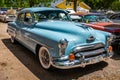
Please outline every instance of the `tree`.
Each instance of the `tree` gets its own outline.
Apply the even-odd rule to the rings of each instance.
[[[54,0],[1,0],[0,3],[0,7],[12,7],[10,6],[15,7],[31,7],[35,5],[39,5],[40,3],[45,4],[47,7],[48,5],[47,4],[53,1]]]
[[[120,2],[118,1],[114,1],[111,6],[110,8],[117,11],[120,11]]]
[[[77,2],[83,1],[84,2],[88,5],[94,10],[101,9],[110,9],[108,8],[115,10],[120,10],[120,2],[117,2],[120,0],[65,0],[69,2],[72,1],[74,4],[74,10],[76,11]],[[49,6],[51,1],[52,2],[55,0],[1,0],[0,3],[0,7],[33,7],[31,6],[43,4],[46,6]]]
[[[111,7],[112,2],[116,1],[114,0],[81,0],[83,1],[91,7],[91,8],[96,10],[97,9],[109,9],[110,5]]]
[[[28,0],[29,4],[30,7],[34,6],[34,0]]]

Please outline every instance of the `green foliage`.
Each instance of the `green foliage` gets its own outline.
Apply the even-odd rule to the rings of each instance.
[[[83,1],[87,4],[93,9],[107,9],[111,6],[112,2],[116,1],[114,0],[81,0]]]
[[[120,9],[120,2],[118,1],[114,1],[112,4],[112,6],[110,8],[114,10],[119,11]]]
[[[0,0],[0,7],[13,7],[17,8],[22,7],[26,7],[39,6],[37,5],[42,6],[43,3],[45,6],[50,6],[50,2],[54,2],[56,0]],[[120,0],[77,0],[79,1],[83,1],[88,5],[92,8],[91,9],[95,10],[100,9],[107,9],[120,10],[120,1],[119,3]]]
[[[0,7],[31,7],[35,5],[44,4],[47,6],[51,5],[50,4],[50,2],[54,1],[52,0],[1,0],[0,3]]]

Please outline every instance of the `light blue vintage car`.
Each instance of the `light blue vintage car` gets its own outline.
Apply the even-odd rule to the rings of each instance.
[[[91,64],[106,60],[107,59],[113,55],[112,51],[112,47],[110,45],[112,39],[112,35],[109,33],[95,30],[90,27],[86,26],[86,24],[84,23],[79,23],[71,22],[71,20],[68,14],[64,11],[60,9],[55,8],[39,7],[34,7],[32,8],[28,8],[24,9],[19,13],[15,22],[9,22],[7,31],[11,37],[11,42],[14,43],[17,41],[21,43],[35,54],[38,56],[41,66],[45,69],[49,69],[52,67],[58,68],[61,69],[66,69],[78,67],[83,67],[89,64]]]

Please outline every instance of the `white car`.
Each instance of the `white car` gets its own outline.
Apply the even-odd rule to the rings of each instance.
[[[0,20],[4,22],[10,22],[15,21],[16,17],[16,10],[7,10],[7,12],[2,14],[0,14]]]
[[[8,22],[15,21],[16,17],[16,15],[0,15],[0,20],[4,22]]]

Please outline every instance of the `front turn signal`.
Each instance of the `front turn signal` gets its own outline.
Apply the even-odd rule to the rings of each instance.
[[[75,59],[75,56],[72,52],[69,56],[69,60],[72,61]]]
[[[109,52],[112,52],[113,50],[112,46],[109,46]]]

